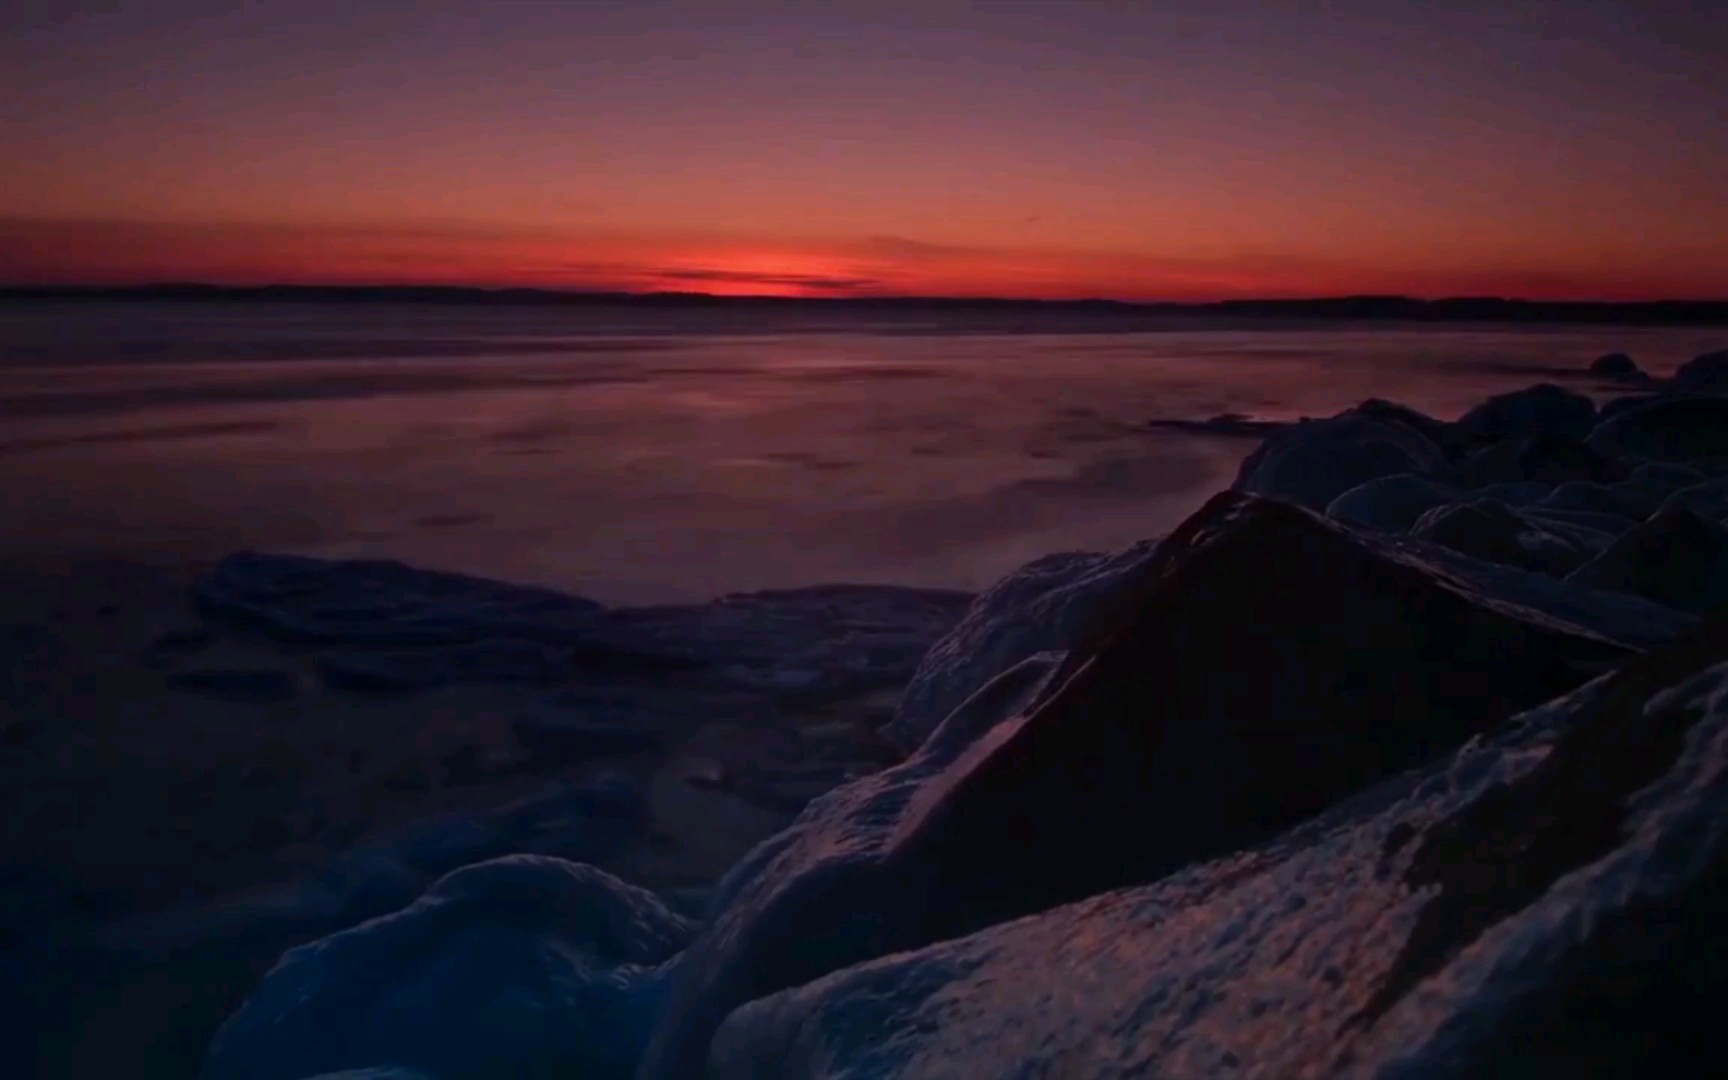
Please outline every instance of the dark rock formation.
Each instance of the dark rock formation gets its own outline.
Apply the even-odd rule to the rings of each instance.
[[[1102,895],[966,937],[854,967],[742,1006],[718,1029],[704,1074],[717,1080],[838,1080],[843,1077],[1001,1076],[1532,1077],[1567,1075],[1714,1075],[1728,1058],[1712,1002],[1728,955],[1719,932],[1728,900],[1728,636],[1720,624],[1538,710],[1441,763],[1379,787],[1274,842],[1183,871],[1159,883]]]
[[[1595,588],[1639,595],[1681,610],[1702,613],[1728,605],[1728,529],[1679,506],[1664,510],[1619,538],[1612,546],[1572,574],[1568,580]]]
[[[1635,456],[1669,462],[1728,457],[1728,399],[1712,397],[1657,397],[1618,411],[1598,426],[1588,440],[1590,447],[1610,456]]]
[[[830,793],[728,876],[714,902],[714,921],[687,955],[641,1074],[647,1079],[700,1076],[712,1033],[728,1012],[744,1002],[890,952],[919,947],[1114,888],[1156,879],[1187,863],[1262,841],[1386,776],[1433,757],[1629,655],[1626,649],[1556,619],[1477,592],[1463,579],[1406,547],[1377,544],[1298,508],[1232,494],[1217,497],[1165,541],[1118,613],[1073,652],[1029,711],[973,736],[999,715],[997,708],[962,708],[904,765]],[[1180,827],[1148,827],[1101,845],[1098,829],[1107,822],[1181,823]]]
[[[1490,500],[1477,501],[1442,507],[1425,514],[1412,532],[1414,536],[1478,559],[1556,576],[1564,576],[1584,563],[1588,556],[1577,545],[1543,528],[1504,505]]]
[[[650,893],[629,886],[590,867],[532,856],[517,856],[465,868],[444,878],[408,909],[290,951],[217,1035],[206,1063],[206,1080],[294,1080],[336,1070],[390,1066],[411,1067],[448,1080],[504,1076],[629,1078],[645,1042],[664,963],[688,940],[691,927]]]
[[[1551,384],[1540,384],[1523,390],[1491,398],[1472,409],[1457,421],[1456,428],[1467,437],[1478,440],[1495,440],[1536,436],[1549,436],[1572,440],[1581,440],[1588,436],[1596,421],[1596,407],[1589,397]]]

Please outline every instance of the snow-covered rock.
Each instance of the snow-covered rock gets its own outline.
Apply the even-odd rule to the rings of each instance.
[[[1596,421],[1596,407],[1589,397],[1552,384],[1541,384],[1518,391],[1493,397],[1470,410],[1455,423],[1458,430],[1474,440],[1494,440],[1542,435],[1582,441],[1589,434]]]
[[[533,856],[514,856],[462,869],[442,879],[409,908],[290,951],[217,1034],[206,1062],[206,1080],[293,1080],[341,1070],[390,1067],[416,1069],[445,1080],[494,1077],[631,1077],[664,979],[663,965],[689,940],[691,925],[644,890],[633,888],[589,866]]]
[[[1272,842],[1185,870],[1159,882],[1102,894],[965,937],[848,968],[741,1006],[720,1026],[701,1074],[715,1080],[905,1080],[954,1076],[1384,1077],[1714,1075],[1725,1061],[1713,1002],[1723,962],[1721,916],[1728,899],[1728,642],[1720,625],[1545,706],[1441,762],[1388,782]]]
[[[715,1027],[740,1004],[895,951],[916,948],[1124,885],[1152,881],[1187,863],[1264,840],[1389,774],[1437,755],[1629,655],[1628,649],[1554,617],[1481,593],[1466,578],[1408,546],[1381,544],[1294,506],[1229,493],[1216,498],[1167,539],[1112,618],[1096,628],[1019,715],[1000,721],[1001,690],[988,687],[955,712],[907,763],[825,795],[727,877],[714,901],[712,922],[686,954],[643,1066],[644,1080],[700,1076]],[[1099,830],[1114,822],[1145,823],[1103,842]]]
[[[1327,516],[1343,523],[1388,532],[1407,531],[1429,510],[1458,501],[1463,496],[1456,489],[1410,473],[1368,481],[1338,496],[1326,508]]]
[[[928,650],[901,699],[888,733],[907,751],[918,747],[951,711],[996,676],[1036,653],[1066,651],[1122,597],[1152,560],[1157,542],[1148,540],[1113,554],[1073,553],[1048,555],[1016,570],[977,598],[958,625]]]

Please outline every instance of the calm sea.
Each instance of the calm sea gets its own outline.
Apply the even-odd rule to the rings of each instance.
[[[736,590],[842,581],[976,587],[1046,551],[1110,548],[1164,532],[1230,479],[1251,441],[1148,429],[1146,421],[1241,413],[1270,418],[1329,414],[1369,396],[1392,398],[1450,418],[1487,394],[1547,380],[1598,390],[1575,374],[1600,353],[1626,350],[1655,373],[1728,341],[1723,329],[1287,324],[997,313],[984,316],[622,309],[154,304],[0,305],[0,558],[17,563],[69,555],[179,561],[208,559],[238,548],[385,557],[574,589],[612,603],[692,599]]]

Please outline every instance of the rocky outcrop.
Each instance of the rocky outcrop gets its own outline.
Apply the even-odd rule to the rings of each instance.
[[[713,922],[687,954],[644,1066],[644,1078],[699,1076],[713,1029],[739,1004],[894,951],[916,948],[1124,885],[1155,880],[1189,862],[1260,842],[1381,778],[1445,752],[1518,710],[1577,684],[1629,654],[1626,648],[1555,618],[1488,596],[1411,548],[1375,543],[1299,508],[1231,493],[1215,499],[1164,542],[1119,610],[1074,650],[1030,709],[964,744],[983,723],[962,707],[907,764],[820,798],[795,825],[732,873],[716,898]],[[1099,844],[1101,822],[1173,822],[1183,827],[1137,829],[1125,842]]]
[[[687,942],[692,927],[650,895],[589,867],[534,856],[516,856],[462,869],[438,882],[415,904],[394,914],[290,951],[220,1031],[209,1052],[206,1080],[297,1080],[322,1073],[391,1066],[417,1069],[446,1080],[507,1076],[631,1077],[664,976],[659,968]]]
[[[1587,1062],[1592,1075],[1707,1075],[1723,1063],[1712,999],[1721,964],[1720,919],[1728,898],[1728,641],[1720,624],[1536,711],[1439,763],[1376,788],[1283,837],[1144,886],[1104,894],[962,938],[863,964],[741,1006],[719,1028],[702,1074],[717,1080],[838,1080],[843,1077],[1036,1076],[1456,1077],[1573,1075]]]
[[[889,731],[894,741],[907,750],[916,749],[948,714],[997,675],[1033,655],[1045,652],[1063,653],[1086,636],[1090,628],[1130,590],[1152,560],[1157,542],[1145,541],[1114,555],[1088,554],[1056,554],[1040,558],[1005,577],[977,599],[959,624],[927,652],[903,695]]]
[[[1588,436],[1596,421],[1596,408],[1591,399],[1581,394],[1550,384],[1541,384],[1526,389],[1494,397],[1473,408],[1457,421],[1456,428],[1469,438],[1485,441],[1536,436],[1550,436],[1563,439],[1581,440]]]

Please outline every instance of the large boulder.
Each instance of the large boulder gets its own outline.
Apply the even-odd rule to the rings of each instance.
[[[692,927],[653,896],[587,866],[533,856],[514,856],[462,869],[444,878],[411,907],[290,951],[217,1035],[206,1060],[206,1080],[297,1080],[322,1073],[389,1066],[416,1069],[445,1080],[493,1077],[631,1077],[665,976],[660,969],[688,940]]]
[[[1728,399],[1717,397],[1659,397],[1625,408],[1597,426],[1588,441],[1591,447],[1609,456],[1634,456],[1669,462],[1728,457]]]
[[[1114,615],[1100,624],[1017,716],[999,722],[1000,707],[974,709],[989,687],[952,715],[907,763],[825,795],[730,874],[715,898],[711,924],[686,954],[642,1070],[645,1079],[700,1076],[713,1030],[739,1004],[888,953],[922,946],[1121,886],[1152,881],[1187,863],[1262,841],[1379,779],[1445,752],[1529,705],[1572,687],[1629,655],[1628,648],[1561,619],[1478,592],[1465,577],[1413,549],[1374,540],[1286,504],[1228,493],[1215,498],[1164,542]],[[1104,843],[1100,829],[1140,822]]]
[[[1156,550],[1156,541],[1144,541],[1113,555],[1072,553],[1044,556],[1003,578],[975,601],[959,624],[928,651],[902,697],[888,733],[903,749],[915,750],[949,713],[996,676],[1037,653],[1067,651],[1106,612],[1119,601],[1149,564]]]
[[[1613,545],[1573,573],[1567,580],[1595,588],[1639,595],[1681,610],[1703,613],[1728,605],[1728,529],[1683,507],[1667,508],[1617,539]]]
[[[1671,378],[1670,385],[1672,389],[1685,393],[1720,394],[1728,393],[1728,349],[1703,354],[1682,365]]]
[[[1410,473],[1368,481],[1338,496],[1326,507],[1326,516],[1341,522],[1385,532],[1407,531],[1428,510],[1460,500],[1462,494],[1456,489]]]
[[[1579,546],[1556,533],[1545,529],[1503,504],[1487,499],[1436,508],[1424,515],[1411,532],[1414,537],[1440,545],[1474,558],[1556,576],[1563,576],[1584,563],[1588,556]]]
[[[1401,474],[1435,475],[1447,468],[1447,454],[1431,438],[1405,423],[1348,413],[1328,419],[1303,421],[1271,436],[1243,462],[1233,486],[1238,491],[1288,501],[1322,512],[1335,497],[1370,480]]]
[[[1271,843],[1186,870],[1158,883],[1105,894],[975,934],[848,969],[743,1005],[719,1028],[703,1073],[714,1080],[895,1080],[948,1076],[1389,1077],[1708,1076],[1728,1069],[1715,1001],[1728,954],[1720,929],[1728,895],[1728,641],[1721,625],[1537,710],[1438,764],[1389,782]]]
[[[1518,391],[1493,397],[1472,409],[1456,422],[1457,429],[1468,437],[1483,441],[1544,435],[1581,441],[1589,434],[1596,421],[1596,408],[1590,397],[1550,384],[1541,384]]]

